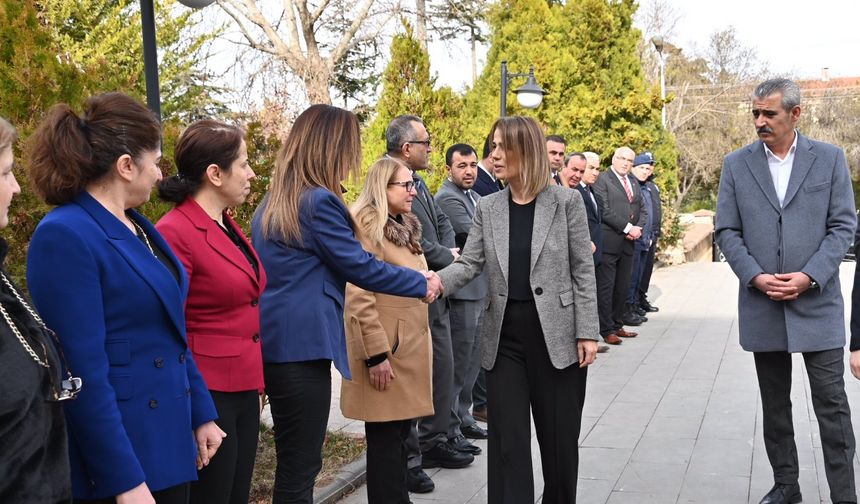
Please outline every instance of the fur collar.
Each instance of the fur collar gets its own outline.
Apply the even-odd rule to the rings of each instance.
[[[384,237],[395,245],[402,247],[407,247],[412,253],[417,255],[423,253],[420,243],[421,235],[421,225],[417,217],[411,213],[401,214],[400,222],[393,217],[389,216],[384,227]]]

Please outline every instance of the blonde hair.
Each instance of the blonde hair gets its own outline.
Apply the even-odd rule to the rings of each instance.
[[[278,154],[271,177],[271,183],[267,204],[262,215],[262,226],[263,236],[268,239],[281,239],[291,244],[302,244],[299,216],[301,200],[309,188],[318,187],[326,189],[343,201],[341,182],[349,175],[357,176],[361,160],[361,144],[358,120],[352,112],[332,106],[317,104],[306,109],[296,120],[287,139]]]
[[[507,166],[515,165],[518,169],[518,176],[522,187],[523,195],[528,198],[536,197],[549,184],[551,171],[549,164],[545,138],[541,128],[535,120],[529,117],[519,116],[511,116],[497,119],[491,130],[491,138],[497,130],[501,133]]]
[[[359,231],[363,237],[371,241],[373,245],[382,245],[384,238],[384,227],[388,218],[388,207],[387,192],[388,184],[393,181],[398,171],[407,166],[400,161],[392,158],[386,157],[378,160],[369,167],[363,188],[356,201],[350,209]]]
[[[0,118],[0,153],[7,148],[11,148],[17,138],[17,133],[15,129],[8,121],[1,117]]]

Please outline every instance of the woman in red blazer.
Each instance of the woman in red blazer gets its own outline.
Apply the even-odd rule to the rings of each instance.
[[[189,126],[181,136],[175,148],[177,175],[163,180],[159,186],[159,197],[178,204],[158,222],[157,227],[186,269],[189,279],[189,291],[185,309],[189,346],[214,400],[218,413],[217,425],[228,434],[216,457],[198,473],[199,479],[192,486],[192,503],[218,504],[247,503],[257,444],[260,415],[260,398],[264,388],[259,325],[259,298],[265,286],[266,275],[256,253],[226,209],[243,203],[250,190],[250,182],[256,176],[248,164],[243,130],[212,120],[200,120]]]

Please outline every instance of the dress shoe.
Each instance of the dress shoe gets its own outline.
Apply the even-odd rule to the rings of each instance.
[[[611,333],[603,337],[605,342],[610,345],[619,345],[623,342],[622,341],[618,336],[616,333]]]
[[[476,424],[461,427],[461,431],[463,435],[467,438],[472,439],[488,439],[488,432]]]
[[[633,304],[626,304],[626,312],[625,316],[628,316],[634,318],[639,318],[643,322],[647,322],[648,318],[644,314],[637,311],[637,305]]]
[[[615,334],[620,337],[631,338],[638,336],[638,333],[624,330],[623,328],[620,328],[616,330]]]
[[[434,483],[421,467],[415,467],[408,470],[407,477],[407,488],[410,493],[427,493],[431,492],[436,488]]]
[[[647,318],[646,315],[647,312],[639,305],[637,304],[631,304],[630,306],[630,310],[638,316]]]
[[[448,444],[453,448],[458,451],[463,453],[467,453],[473,455],[479,455],[482,453],[482,449],[468,441],[465,436],[461,434],[461,435],[455,437],[448,440]]]
[[[481,421],[487,423],[488,419],[487,415],[487,411],[486,407],[481,409],[473,409],[472,414],[473,418],[476,420]]]
[[[609,351],[609,346],[600,344],[598,346],[597,353],[605,353]]]
[[[642,299],[639,304],[640,307],[646,312],[658,312],[659,308],[650,304],[647,300],[648,299]]]
[[[622,315],[621,322],[622,324],[630,326],[637,326],[641,325],[644,321],[642,318],[635,314],[628,311],[624,311],[626,312]]]
[[[759,504],[794,504],[802,502],[802,497],[798,483],[790,484],[786,484],[776,483],[773,487],[762,499]]]
[[[474,455],[456,450],[447,442],[439,442],[432,448],[426,451],[422,452],[422,464],[423,468],[431,468],[440,467],[450,469],[454,469],[466,467],[474,461]]]

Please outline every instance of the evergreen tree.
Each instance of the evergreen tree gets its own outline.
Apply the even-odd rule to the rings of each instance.
[[[422,118],[432,139],[432,152],[430,158],[430,171],[422,174],[433,193],[445,177],[444,153],[449,146],[462,140],[462,123],[459,119],[462,112],[462,100],[448,87],[434,89],[436,79],[430,76],[429,55],[421,49],[420,42],[414,37],[412,27],[404,22],[404,33],[394,36],[391,46],[391,57],[382,77],[383,88],[373,120],[363,133],[363,157],[365,167],[386,153],[384,133],[391,119],[402,114],[416,115]]]

